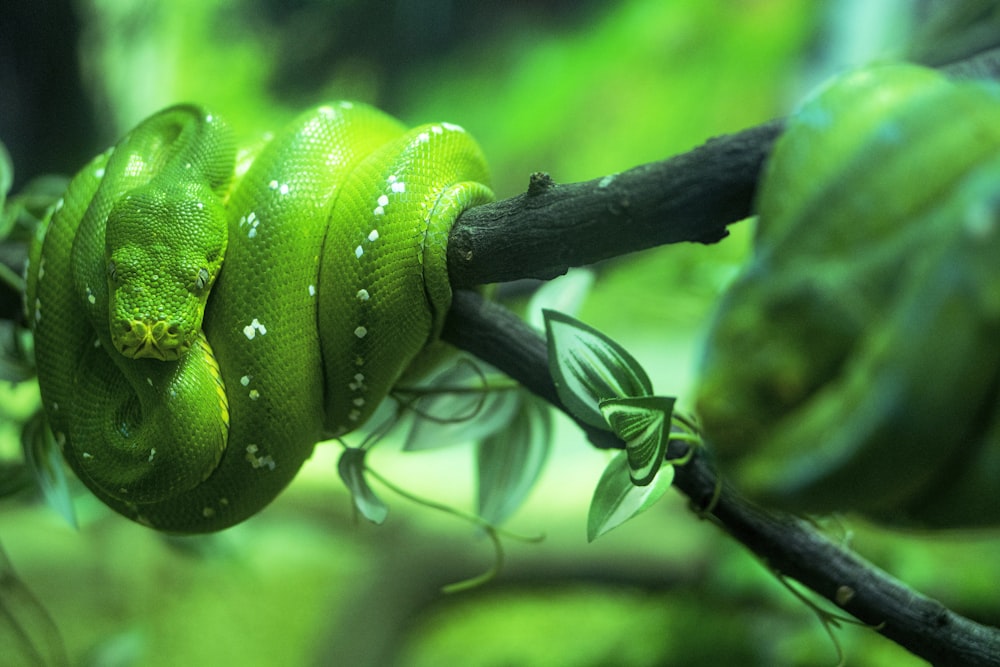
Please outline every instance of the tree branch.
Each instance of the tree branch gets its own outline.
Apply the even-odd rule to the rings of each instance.
[[[918,656],[938,665],[1000,666],[1000,632],[956,614],[939,603],[916,592],[867,561],[830,541],[807,522],[788,514],[765,510],[746,500],[725,483],[713,504],[719,481],[703,450],[697,451],[689,464],[676,468],[674,486],[684,493],[700,513],[710,507],[710,515],[726,532],[756,554],[774,571],[795,579]],[[471,291],[457,291],[442,338],[492,364],[554,406],[565,412],[548,372],[547,351],[543,338],[511,312]],[[594,445],[604,448],[620,448],[624,445],[609,433],[595,429],[575,420]]]
[[[642,165],[621,173],[578,183],[557,186],[544,174],[533,174],[527,193],[465,211],[454,224],[448,244],[448,268],[454,288],[525,278],[549,279],[562,274],[570,268],[681,240],[713,244],[726,236],[726,226],[749,216],[760,168],[784,124],[779,119],[738,133],[717,138],[691,151],[663,161]]]

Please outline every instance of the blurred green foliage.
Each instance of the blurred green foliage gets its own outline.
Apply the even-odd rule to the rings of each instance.
[[[517,532],[547,534],[543,544],[511,544],[500,580],[473,593],[441,597],[440,587],[484,570],[491,551],[466,525],[406,504],[384,492],[394,510],[381,528],[357,522],[335,470],[337,447],[321,447],[289,490],[257,518],[209,539],[168,539],[111,514],[84,493],[77,497],[78,533],[28,493],[5,498],[0,505],[0,537],[21,580],[54,618],[73,665],[374,665],[835,664],[836,653],[814,617],[741,548],[695,517],[673,493],[646,514],[592,544],[586,544],[586,508],[608,456],[589,448],[576,430],[559,419],[549,465],[527,503],[509,522]],[[277,125],[307,105],[342,96],[372,102],[412,123],[442,119],[462,124],[481,142],[492,165],[499,197],[521,192],[531,171],[546,170],[560,182],[592,178],[681,152],[719,133],[735,131],[782,114],[802,91],[806,71],[824,71],[815,61],[833,4],[804,0],[629,0],[617,3],[564,3],[543,11],[533,3],[382,2],[299,0],[160,0],[149,2],[77,0],[82,29],[79,64],[105,137],[94,137],[94,153],[141,118],[169,103],[191,99],[213,106],[246,136]],[[580,318],[615,338],[640,359],[662,392],[687,397],[700,336],[714,301],[744,259],[750,228],[743,223],[718,247],[676,246],[641,253],[604,264]],[[999,579],[996,536],[940,539],[891,534],[852,519],[828,528],[894,574],[958,610],[988,622],[1000,620],[993,584]],[[388,447],[373,451],[371,465],[409,490],[464,508],[474,505],[470,448],[401,454]],[[37,407],[37,389],[27,382],[0,393],[0,457],[17,460],[19,425]],[[850,627],[840,634],[851,665],[922,665],[872,631]]]

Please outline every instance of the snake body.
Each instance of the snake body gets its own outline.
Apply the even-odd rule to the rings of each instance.
[[[757,200],[758,224],[753,257],[721,301],[706,344],[698,400],[699,415],[719,464],[744,492],[762,502],[801,512],[857,511],[883,521],[925,526],[983,526],[1000,520],[994,489],[1000,466],[1000,423],[996,414],[1000,376],[1000,233],[996,192],[1000,169],[1000,86],[980,81],[951,81],[939,72],[913,65],[887,63],[845,73],[824,86],[790,118],[765,167]]]
[[[420,359],[440,331],[451,297],[444,254],[450,227],[462,210],[492,200],[486,165],[477,144],[460,128],[444,122],[406,130],[397,120],[363,104],[338,103],[309,110],[253,151],[238,151],[231,132],[218,116],[198,106],[175,106],[152,116],[78,172],[41,228],[30,255],[26,308],[34,330],[37,367],[44,408],[68,463],[95,495],[121,514],[162,531],[192,533],[224,529],[260,511],[290,482],[321,438],[343,435],[365,423],[399,378]]]

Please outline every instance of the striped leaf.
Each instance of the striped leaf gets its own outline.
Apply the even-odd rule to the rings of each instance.
[[[645,486],[651,482],[661,467],[669,440],[670,427],[675,398],[670,397],[650,396],[607,399],[600,402],[600,410],[614,433],[625,442],[629,474],[634,485]]]
[[[365,477],[365,464],[364,460],[367,450],[356,448],[345,448],[338,462],[338,473],[351,494],[352,500],[357,511],[367,520],[376,524],[382,524],[386,519],[388,512],[388,507],[372,490]]]
[[[635,486],[630,478],[626,452],[620,452],[611,461],[605,470],[596,487],[589,509],[587,531],[587,540],[591,541],[641,513],[653,505],[662,496],[673,481],[674,471],[673,466],[666,466],[654,477],[653,482],[645,486]]]
[[[549,369],[560,399],[571,413],[589,425],[607,430],[608,426],[598,406],[602,399],[647,396],[652,394],[651,382],[639,363],[621,346],[603,334],[575,319],[555,311],[544,310],[548,348]]]

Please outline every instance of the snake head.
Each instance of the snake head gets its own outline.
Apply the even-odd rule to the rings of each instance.
[[[106,251],[110,331],[115,348],[126,357],[175,360],[184,355],[198,337],[209,292],[221,267],[226,245],[226,222],[221,203],[207,188],[187,187],[174,190],[145,186],[134,190],[118,201],[109,216],[106,228]]]

